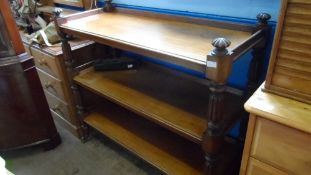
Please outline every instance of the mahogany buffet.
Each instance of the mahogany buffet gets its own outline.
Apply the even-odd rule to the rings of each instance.
[[[206,174],[210,175],[223,174],[228,174],[237,152],[233,143],[224,138],[239,117],[242,110],[245,97],[258,87],[258,74],[263,57],[267,34],[269,30],[267,22],[270,18],[269,14],[261,13],[257,16],[258,20],[258,25],[246,25],[175,15],[169,15],[151,12],[114,7],[108,0],[105,7],[76,14],[61,18],[60,11],[55,11],[55,21],[58,32],[62,39],[62,46],[67,71],[75,101],[76,111],[81,121],[81,127],[85,129],[85,136],[81,139],[86,139],[88,127],[94,128],[103,134],[167,174]],[[129,51],[190,69],[205,74],[205,79],[192,76],[154,64],[143,61],[138,69],[132,70],[101,72],[94,71],[90,65],[76,65],[77,57],[73,57],[68,40],[69,35],[91,40],[104,45],[111,50]],[[253,56],[251,64],[244,66],[249,67],[249,75],[248,90],[243,93],[235,93],[226,85],[234,61],[253,48]],[[89,94],[93,94],[91,101]]]

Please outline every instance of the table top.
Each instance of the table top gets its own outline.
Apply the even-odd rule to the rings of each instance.
[[[227,49],[234,50],[250,39],[253,34],[253,26],[246,26],[221,22],[213,22],[203,19],[151,13],[143,12],[135,12],[128,10],[117,10],[113,12],[104,12],[101,10],[98,9],[74,15],[64,19],[60,22],[60,26],[65,32],[86,37],[98,41],[103,41],[104,43],[118,48],[127,50],[127,46],[132,48],[128,51],[139,50],[141,54],[145,51],[151,51],[154,53],[159,53],[163,56],[171,57],[202,65],[206,65],[206,60],[207,56],[214,48],[211,44],[213,39],[220,37],[228,38],[231,42],[231,46]],[[158,55],[154,55],[149,53],[145,55],[156,57],[161,57]]]
[[[298,129],[311,134],[311,105],[301,102],[277,95],[262,91],[263,84],[244,105],[245,109],[249,112],[270,120],[286,125],[290,127]]]

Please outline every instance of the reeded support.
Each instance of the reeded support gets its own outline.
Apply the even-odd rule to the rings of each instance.
[[[258,22],[256,30],[264,30],[264,36],[263,34],[264,39],[259,43],[253,47],[252,55],[252,59],[249,66],[248,76],[247,89],[246,93],[244,96],[245,102],[253,94],[260,85],[260,78],[263,66],[263,63],[265,55],[265,50],[267,42],[267,38],[269,37],[270,31],[270,27],[268,26],[268,22],[271,18],[271,15],[266,13],[259,13],[257,16],[257,20]],[[244,141],[245,137],[247,128],[248,118],[248,113],[244,112],[244,113],[241,124],[240,131],[240,140]]]
[[[208,104],[208,109],[207,113],[208,125],[207,129],[204,134],[203,140],[202,147],[205,153],[205,175],[213,175],[217,174],[217,162],[219,158],[220,151],[222,147],[224,140],[224,129],[223,125],[224,117],[223,113],[224,101],[225,85],[229,75],[230,75],[233,59],[232,61],[231,52],[227,48],[231,43],[228,39],[224,38],[218,38],[213,40],[212,44],[215,48],[207,57],[206,71],[207,77],[213,81],[209,87],[210,93]]]
[[[106,12],[110,12],[114,10],[114,8],[112,4],[112,0],[105,0],[105,4],[103,8],[103,11]]]
[[[265,52],[266,43],[270,30],[268,24],[268,20],[271,19],[271,15],[270,15],[266,13],[261,13],[257,15],[257,22],[258,20],[257,29],[265,30],[264,31],[264,40],[256,45],[253,49],[252,54],[253,58],[252,59],[249,67],[247,89],[247,93],[246,98],[249,98],[259,86],[260,80],[260,75],[262,68]]]
[[[74,61],[71,49],[71,47],[68,41],[68,36],[60,30],[57,20],[60,16],[62,10],[58,8],[57,7],[54,11],[54,21],[58,35],[60,36],[62,45],[62,49],[64,57],[65,64],[68,80],[69,85],[72,91],[72,95],[74,99],[73,103],[76,109],[75,110],[79,120],[81,140],[85,142],[87,135],[87,127],[85,123],[84,124],[83,119],[85,116],[85,111],[82,103],[81,96],[78,86],[75,84],[73,80],[74,76],[76,76],[78,72],[77,73],[74,69]]]

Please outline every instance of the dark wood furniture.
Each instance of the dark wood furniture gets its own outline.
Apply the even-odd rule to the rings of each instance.
[[[301,101],[311,104],[311,49],[311,1],[305,0],[282,0],[282,7],[275,38],[273,46],[273,50],[270,61],[269,68],[264,89],[266,91]]]
[[[0,4],[0,55],[0,123],[0,151],[28,146],[38,144],[43,144],[47,150],[56,147],[60,142],[60,137],[56,129],[47,104],[34,64],[32,57],[26,54],[15,23],[10,10],[8,1],[1,1]]]
[[[243,95],[232,93],[228,89],[226,84],[233,62],[244,53],[253,48],[253,58],[250,68],[248,90],[256,89],[260,62],[263,56],[270,15],[263,13],[258,15],[258,25],[242,25],[182,16],[170,15],[116,8],[108,1],[103,9],[97,9],[63,18],[56,18],[57,29],[62,39],[62,46],[70,83],[74,97],[78,116],[84,122],[82,127],[86,128],[91,126],[167,174],[207,174],[211,175],[220,174],[229,174],[229,169],[236,160],[231,158],[236,152],[233,146],[225,140],[225,135],[239,116],[243,106]],[[137,70],[106,72],[96,72],[86,64],[80,66],[76,64],[77,57],[72,54],[66,35],[72,35],[92,40],[112,48],[133,52],[200,72],[206,75],[206,79],[202,79],[158,66],[145,62]]]

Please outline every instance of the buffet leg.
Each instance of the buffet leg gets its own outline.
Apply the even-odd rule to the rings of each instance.
[[[207,129],[204,134],[203,142],[202,147],[205,153],[205,164],[204,171],[205,175],[216,175],[218,169],[217,165],[219,160],[219,154],[220,156],[222,146],[224,142],[224,134],[222,125],[223,121],[223,111],[222,107],[224,106],[224,91],[225,87],[222,85],[212,85],[210,88],[211,93],[209,97],[208,108],[208,125]]]

